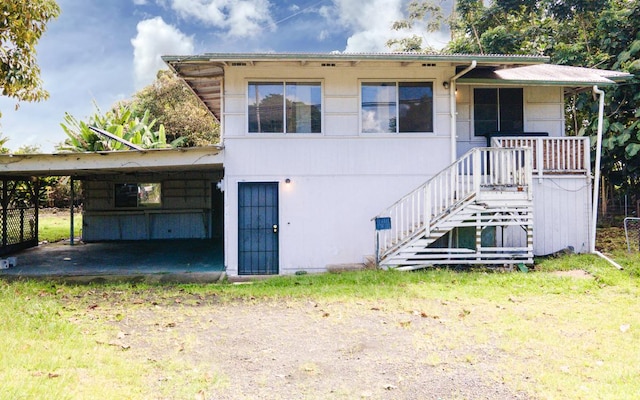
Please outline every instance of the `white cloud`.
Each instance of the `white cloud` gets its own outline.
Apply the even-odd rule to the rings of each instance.
[[[141,5],[145,5],[147,4],[147,0],[133,0],[133,4],[136,5],[140,6]]]
[[[387,40],[405,37],[415,34],[423,37],[423,43],[438,48],[443,47],[448,40],[446,33],[432,33],[427,36],[421,28],[417,27],[410,31],[397,32],[391,29],[393,22],[405,18],[407,0],[373,0],[365,2],[357,2],[350,0],[333,0],[335,8],[331,9],[324,7],[320,10],[320,14],[328,19],[334,18],[343,26],[352,32],[347,41],[345,52],[386,52],[391,50],[386,45]]]
[[[150,83],[155,79],[157,71],[166,67],[161,58],[162,55],[176,54],[181,55],[193,54],[194,49],[193,37],[184,34],[176,28],[168,24],[160,17],[140,21],[137,25],[137,36],[131,40],[134,51],[134,62],[135,85],[138,89]]]
[[[275,25],[270,13],[270,4],[268,0],[170,0],[171,7],[181,18],[188,19],[194,19],[224,30],[230,35],[238,37],[251,37],[256,36],[266,29],[275,30]]]

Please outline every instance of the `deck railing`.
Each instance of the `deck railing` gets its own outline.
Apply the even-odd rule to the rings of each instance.
[[[389,229],[377,230],[377,253],[378,260],[398,248],[418,234],[430,235],[430,231],[436,222],[457,209],[465,203],[470,201],[484,188],[530,192],[531,168],[531,149],[495,148],[474,148],[426,182],[406,195],[376,216],[374,219],[383,218],[388,219],[390,223]]]
[[[533,149],[533,171],[536,176],[567,174],[569,175],[584,174],[588,174],[590,170],[590,143],[588,137],[494,137],[492,140],[492,147],[509,148],[511,147],[518,148],[528,147]]]

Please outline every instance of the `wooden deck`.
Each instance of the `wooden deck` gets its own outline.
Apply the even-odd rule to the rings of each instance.
[[[533,173],[535,177],[541,178],[547,175],[588,175],[590,172],[590,142],[588,137],[493,137],[491,146],[501,148],[531,148],[533,153]]]

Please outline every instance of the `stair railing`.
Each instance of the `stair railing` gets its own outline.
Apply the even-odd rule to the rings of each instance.
[[[532,158],[530,149],[520,148],[474,148],[426,182],[404,196],[372,219],[386,218],[390,219],[390,226],[386,225],[385,229],[376,231],[376,253],[378,261],[418,235],[429,236],[434,225],[462,205],[472,200],[484,188],[505,189],[525,191],[531,196],[530,186],[532,170]]]

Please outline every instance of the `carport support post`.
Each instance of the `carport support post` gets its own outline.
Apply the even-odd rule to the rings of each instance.
[[[70,176],[70,232],[70,245],[74,245],[74,207],[75,199],[74,182],[74,178]]]
[[[7,223],[8,209],[7,211],[8,203],[8,180],[4,179],[2,182],[2,196],[1,200],[2,212],[2,237],[1,242],[2,246],[7,246],[8,241],[7,240],[8,229],[7,228]]]

